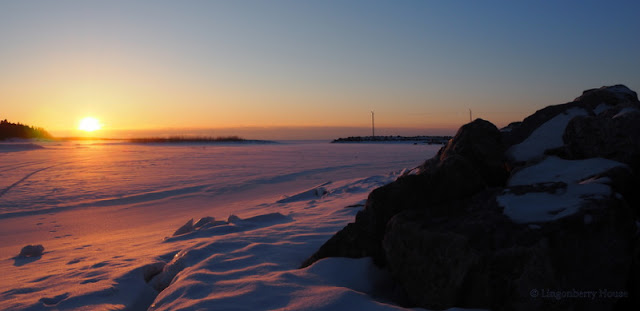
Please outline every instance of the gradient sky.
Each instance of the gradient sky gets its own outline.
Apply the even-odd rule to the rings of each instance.
[[[543,106],[571,101],[585,89],[620,83],[640,91],[640,1],[198,1],[0,1],[0,118],[44,127],[55,135],[76,135],[75,129],[81,117],[94,116],[104,124],[103,137],[137,132],[183,134],[188,132],[238,134],[255,138],[331,138],[335,136],[368,135],[371,109],[376,111],[377,135],[454,133],[457,128],[468,121],[468,109],[499,126],[520,120]]]

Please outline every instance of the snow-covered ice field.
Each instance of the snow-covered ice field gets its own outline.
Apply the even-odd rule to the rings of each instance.
[[[112,142],[70,142],[66,143],[37,143],[45,148],[0,146],[0,310],[59,310],[143,310],[149,308],[156,310],[210,309],[229,310],[351,310],[355,309],[378,310],[400,308],[387,302],[375,292],[375,284],[388,277],[367,259],[334,258],[322,260],[304,270],[297,267],[333,234],[353,219],[371,190],[395,179],[403,169],[411,169],[436,153],[440,146],[404,144],[331,144],[324,142],[291,142],[275,144],[181,145],[141,145]],[[16,258],[21,248],[28,244],[42,244],[46,250],[40,258]],[[171,236],[192,217],[194,222],[207,215],[216,219],[202,226],[187,228],[185,235]]]

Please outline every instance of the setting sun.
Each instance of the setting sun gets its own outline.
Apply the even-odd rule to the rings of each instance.
[[[102,125],[100,123],[96,118],[90,117],[84,117],[80,122],[78,126],[78,130],[89,132],[92,132],[101,129]]]

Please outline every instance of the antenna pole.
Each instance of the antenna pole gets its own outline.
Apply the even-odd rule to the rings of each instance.
[[[470,108],[469,111],[469,116],[470,120],[469,118],[470,122],[472,122],[472,112]]]
[[[371,111],[372,125],[372,137],[375,137],[375,132],[374,117],[374,111]]]

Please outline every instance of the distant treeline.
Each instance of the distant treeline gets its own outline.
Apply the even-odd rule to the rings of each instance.
[[[46,139],[51,139],[54,137],[42,128],[38,127],[29,126],[18,123],[12,123],[6,120],[0,121],[0,140],[5,140],[11,138],[31,139],[35,138]]]
[[[202,136],[172,136],[168,137],[161,137],[139,138],[134,138],[128,139],[129,142],[136,143],[201,143],[224,142],[246,142],[246,140],[237,136],[214,137]]]
[[[405,141],[418,142],[422,142],[430,144],[445,144],[453,137],[449,136],[363,136],[354,136],[350,137],[344,138],[339,138],[332,141],[332,143],[339,143],[362,142],[396,142]]]

